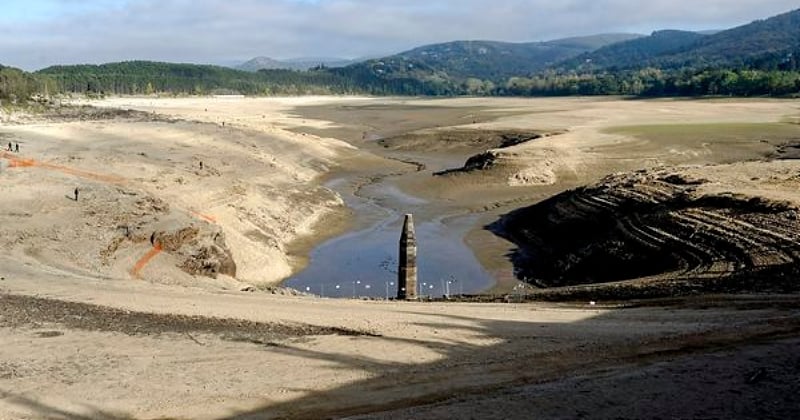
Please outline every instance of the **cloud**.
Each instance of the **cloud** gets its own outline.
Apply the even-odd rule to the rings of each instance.
[[[72,0],[29,0],[29,9],[17,7],[0,20],[0,33],[13,35],[0,37],[0,63],[33,69],[55,64],[92,63],[138,59],[210,63],[231,62],[261,55],[283,58],[302,56],[355,57],[396,52],[423,44],[461,39],[487,39],[513,41],[531,41],[606,32],[642,32],[670,28],[697,30],[726,28],[797,8],[796,0],[679,0],[642,2],[638,0],[480,0],[407,0],[403,1],[367,0],[86,0],[76,9]]]

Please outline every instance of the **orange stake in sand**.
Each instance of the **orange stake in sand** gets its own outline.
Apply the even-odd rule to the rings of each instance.
[[[143,268],[155,257],[162,252],[162,248],[160,244],[155,244],[151,250],[140,259],[136,263],[134,267],[131,271],[131,275],[136,278],[140,278],[140,273]]]

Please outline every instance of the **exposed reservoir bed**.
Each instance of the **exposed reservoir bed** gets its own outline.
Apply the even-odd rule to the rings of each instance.
[[[352,231],[323,243],[312,251],[308,267],[287,281],[284,285],[303,291],[327,297],[341,298],[364,297],[388,298],[396,296],[397,262],[398,250],[403,214],[423,211],[428,202],[403,192],[386,178],[365,186],[354,193],[346,178],[336,178],[326,185],[339,193],[354,213],[354,218],[363,223],[370,223],[368,227]],[[463,241],[465,235],[476,224],[476,215],[418,218],[416,224],[418,247],[419,295],[439,297],[446,294],[467,294],[480,292],[492,286],[495,282]]]
[[[396,294],[396,271],[402,216],[408,212],[414,215],[418,244],[419,293],[425,297],[449,294],[507,291],[516,286],[512,265],[507,257],[513,245],[482,228],[496,219],[506,204],[519,200],[520,190],[507,185],[503,174],[497,184],[491,175],[476,174],[472,177],[434,176],[439,172],[461,168],[470,157],[498,147],[506,147],[547,135],[549,130],[530,129],[527,124],[521,127],[493,126],[495,120],[525,113],[509,103],[503,108],[486,107],[479,100],[458,104],[437,100],[414,101],[412,105],[404,100],[387,99],[363,104],[327,104],[295,107],[291,116],[303,120],[303,125],[293,127],[291,131],[343,140],[383,161],[376,170],[365,170],[359,162],[349,162],[341,167],[340,179],[332,181],[328,186],[340,194],[353,212],[352,219],[357,226],[348,233],[323,243],[302,256],[308,268],[285,281],[284,285],[315,294],[336,297],[368,296],[385,298]]]
[[[343,165],[339,174],[326,185],[340,195],[351,210],[356,227],[349,232],[319,245],[308,254],[306,269],[287,280],[284,285],[306,292],[329,297],[392,297],[396,295],[397,258],[403,215],[411,212],[414,216],[418,245],[419,295],[438,297],[448,294],[473,294],[514,287],[513,268],[506,257],[512,245],[486,232],[479,244],[475,242],[475,232],[497,217],[486,213],[501,203],[518,198],[520,191],[478,175],[477,180],[434,175],[440,172],[461,168],[470,157],[498,147],[505,147],[538,138],[547,132],[527,129],[486,128],[480,125],[519,112],[510,108],[496,113],[479,105],[454,107],[440,101],[425,101],[425,106],[381,105],[336,106],[326,105],[294,108],[293,114],[304,120],[325,121],[324,128],[311,124],[293,128],[297,132],[344,140],[378,159],[378,164],[353,161]],[[489,253],[497,257],[487,258]]]

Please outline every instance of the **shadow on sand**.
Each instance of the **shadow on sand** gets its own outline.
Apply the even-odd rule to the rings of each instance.
[[[516,320],[504,320],[504,305],[497,304],[481,318],[408,311],[408,331],[420,332],[399,337],[385,336],[363,336],[341,337],[351,343],[346,353],[320,348],[311,349],[287,342],[258,345],[265,351],[306,360],[320,360],[343,372],[363,372],[369,378],[329,389],[292,389],[303,396],[287,401],[263,400],[261,405],[251,410],[230,415],[227,419],[295,418],[300,419],[341,417],[383,412],[442,402],[469,403],[472,399],[495,395],[504,396],[508,389],[589,374],[597,375],[622,366],[640,366],[686,354],[697,354],[780,338],[800,336],[800,296],[764,296],[760,297],[709,297],[685,299],[660,307],[651,302],[627,309],[589,307],[585,305],[518,305],[512,316]],[[2,392],[0,402],[22,407],[35,417],[73,420],[127,418],[89,407],[76,414],[32,400],[19,393]],[[394,361],[408,357],[393,358],[388,354],[369,355],[358,352],[359,343],[379,340],[387,350],[411,348],[435,354],[433,361],[418,364]],[[497,412],[501,418],[533,418],[537,410],[536,403],[516,400],[514,410]],[[752,412],[762,418],[792,411],[796,402],[789,397],[785,406],[765,405]],[[567,408],[583,395],[564,392],[551,400]],[[720,407],[710,416],[737,417],[730,407]],[[631,402],[608,400],[604,404],[626,405]],[[687,369],[682,375],[690,377],[697,372]],[[800,372],[799,357],[796,366],[786,367]],[[658,413],[665,418],[671,417],[668,410]],[[269,367],[264,365],[264,375],[269,375]],[[743,381],[744,376],[726,380]]]
[[[503,391],[512,387],[551,381],[566,377],[604,372],[615,367],[646,364],[684,354],[694,354],[735,347],[744,344],[800,335],[800,313],[797,296],[772,299],[720,298],[716,299],[699,298],[682,303],[680,307],[646,308],[601,311],[595,316],[571,323],[479,319],[448,315],[434,315],[439,321],[413,324],[407,328],[459,331],[457,336],[485,337],[486,345],[467,344],[456,340],[432,340],[384,337],[357,338],[353,340],[380,340],[422,347],[439,354],[440,358],[435,362],[418,364],[388,362],[362,355],[344,354],[285,346],[265,348],[265,350],[303,358],[324,360],[344,370],[355,369],[368,372],[371,378],[326,391],[307,390],[304,396],[288,402],[265,403],[262,407],[233,415],[226,419],[301,418],[330,418],[388,411],[447,401],[462,401]],[[519,412],[504,413],[504,418],[530,418],[537,408],[530,406]],[[791,405],[780,407],[764,405],[763,415],[778,409],[792,410]],[[567,408],[576,395],[558,395],[562,404]],[[536,307],[531,306],[531,318],[536,318]],[[720,415],[736,414],[722,408]],[[577,308],[563,307],[564,312]],[[769,307],[770,315],[762,312]]]

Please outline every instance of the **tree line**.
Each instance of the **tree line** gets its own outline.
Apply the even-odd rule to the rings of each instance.
[[[32,73],[0,65],[0,99],[18,100],[53,94],[108,95],[147,95],[151,94],[198,95],[234,93],[253,96],[324,94],[412,95],[419,96],[559,96],[582,95],[625,95],[643,97],[722,95],[729,96],[795,96],[800,94],[800,72],[795,68],[787,70],[719,69],[693,69],[667,70],[656,68],[634,70],[576,73],[551,70],[524,77],[511,77],[505,83],[471,78],[460,80],[443,77],[422,78],[405,75],[401,77],[385,77],[363,66],[340,68],[317,68],[306,71],[284,70],[263,70],[253,73],[215,66],[143,62],[127,62],[101,65],[56,66]]]
[[[324,70],[311,71],[265,70],[254,73],[236,70],[219,66],[133,61],[100,65],[56,66],[41,70],[35,74],[52,80],[59,92],[68,93],[110,95],[129,95],[163,93],[201,95],[221,93],[235,93],[247,95],[271,95],[334,94],[351,93],[357,89],[349,80]]]
[[[578,74],[547,73],[528,77],[513,77],[503,86],[495,88],[491,94],[502,96],[557,96],[580,95],[626,95],[644,97],[694,96],[716,95],[745,97],[756,96],[773,96],[780,97],[800,94],[800,71],[765,70],[735,70],[721,69],[665,71],[654,67],[641,70],[615,73],[610,72]]]
[[[47,78],[42,78],[15,68],[0,66],[0,99],[7,100],[14,102],[21,100],[28,100],[38,94],[46,94],[51,86]]]

